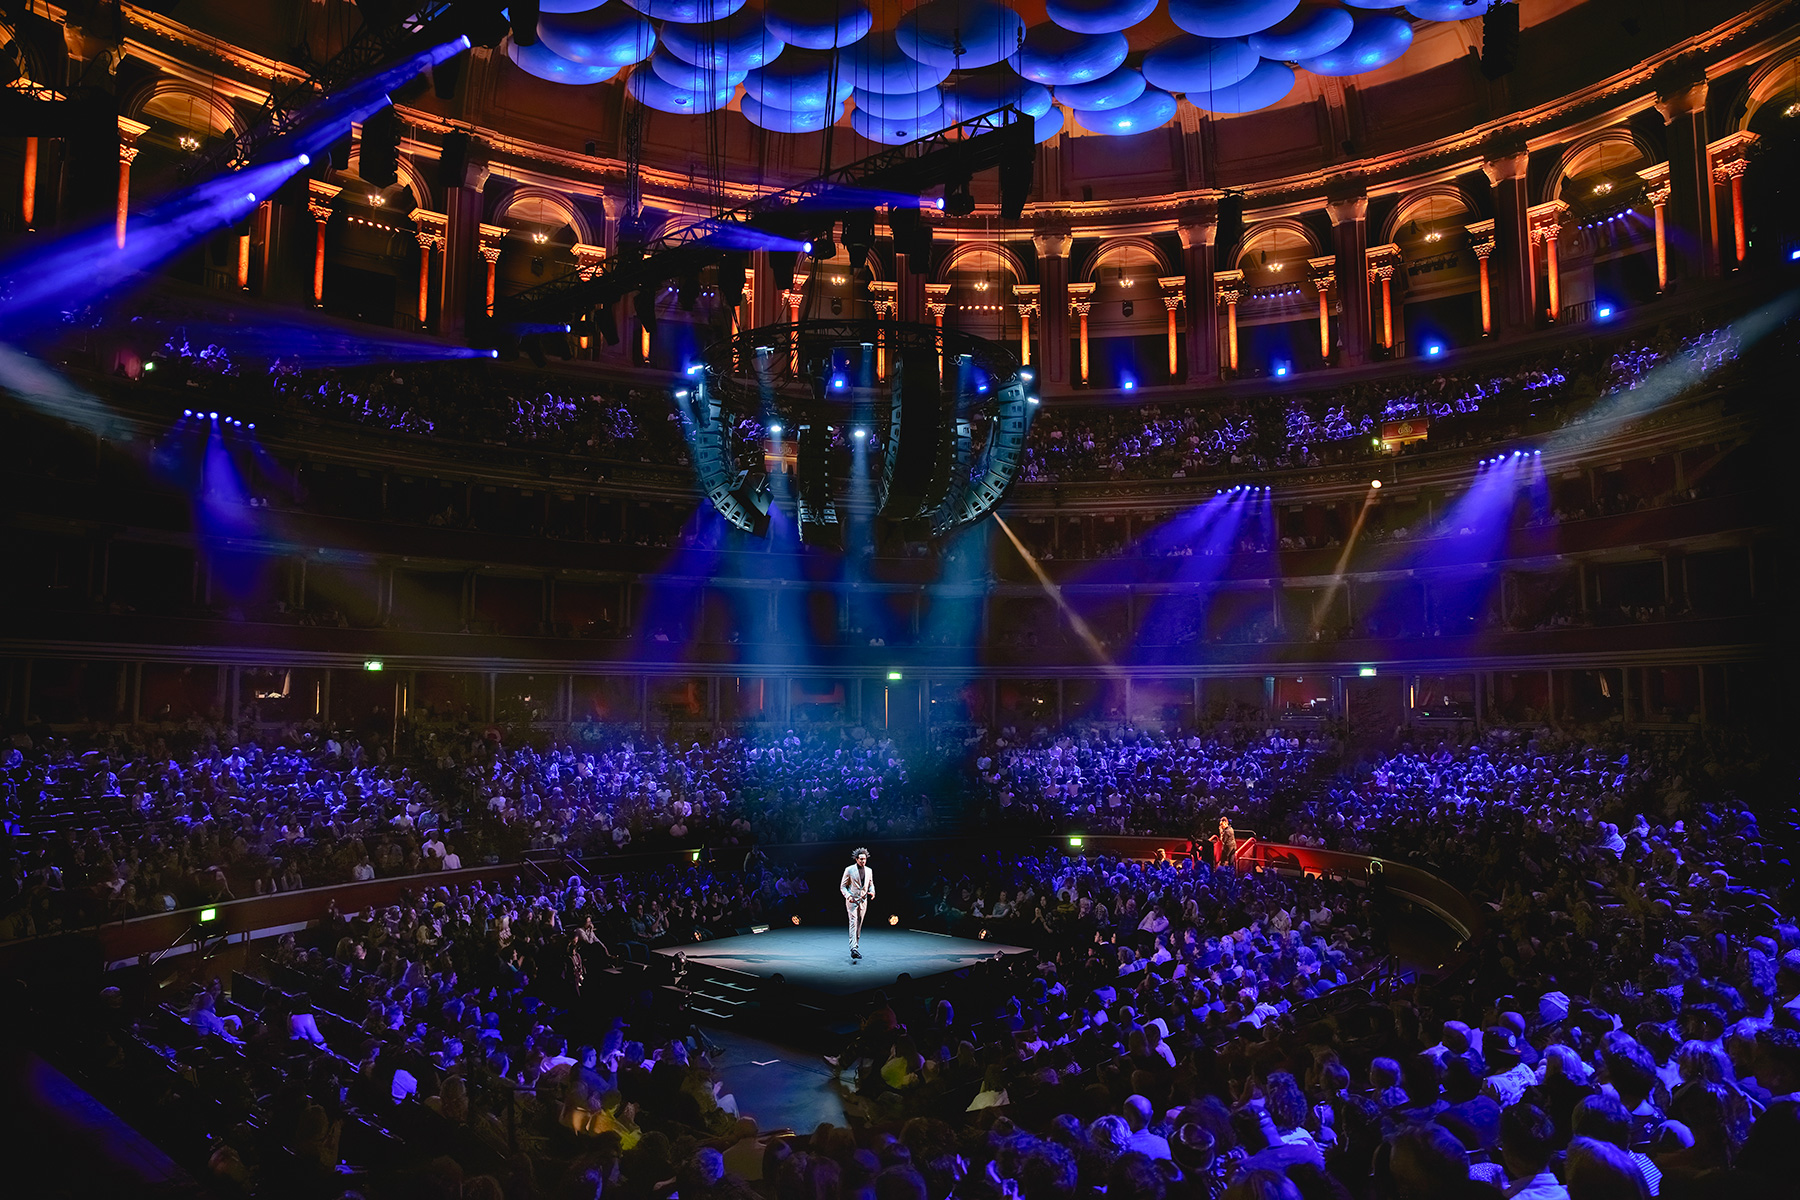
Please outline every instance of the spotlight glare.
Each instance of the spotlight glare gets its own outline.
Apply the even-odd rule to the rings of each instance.
[[[1371,480],[1370,487],[1373,490],[1378,490],[1382,487],[1382,483],[1380,479],[1376,478]]]
[[[219,415],[216,411],[207,413],[209,420],[218,421]]]
[[[769,431],[771,434],[778,435],[782,433],[783,427],[780,423],[769,425]]]
[[[1031,405],[1039,405],[1041,402],[1040,397],[1033,395],[1027,397],[1027,403]]]
[[[499,351],[496,349],[491,349],[486,352],[490,358],[498,359],[499,355]]]
[[[311,162],[310,156],[302,152],[298,157],[298,162],[302,167],[309,166]]]
[[[253,193],[246,193],[246,200],[253,203],[257,201],[257,195],[252,192]]]
[[[809,240],[802,242],[802,250],[804,253],[811,254],[813,249],[813,242]]]
[[[866,429],[858,428],[853,431],[853,436],[857,439],[864,439],[867,435]]]

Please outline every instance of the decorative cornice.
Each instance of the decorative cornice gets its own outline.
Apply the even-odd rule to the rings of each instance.
[[[1708,148],[1712,166],[1713,179],[1722,184],[1745,173],[1749,164],[1749,153],[1759,140],[1758,134],[1743,129],[1711,143]]]

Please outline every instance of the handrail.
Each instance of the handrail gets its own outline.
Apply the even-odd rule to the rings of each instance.
[[[522,858],[512,862],[330,885],[206,905],[217,909],[217,936],[251,935],[305,925],[323,918],[334,904],[343,912],[398,903],[404,893],[431,887],[513,879],[529,867],[551,885],[557,883],[537,860]],[[1479,907],[1450,883],[1419,867],[1360,854],[1246,838],[1242,838],[1234,865],[1239,873],[1261,871],[1331,875],[1366,884],[1371,863],[1381,862],[1386,889],[1418,904],[1440,918],[1465,942],[1477,939],[1485,924]],[[0,943],[0,962],[28,955],[37,947],[62,937],[92,937],[104,962],[120,962],[180,945],[192,930],[195,907],[116,921],[96,927]],[[1187,835],[1039,834],[1007,840],[1006,848],[1084,856],[1092,854],[1151,860],[1160,850],[1173,861],[1192,857],[1192,841]],[[599,855],[584,859],[564,852],[562,859],[588,878],[606,868],[613,876],[662,866],[691,864],[697,846],[619,855]],[[756,846],[765,856],[807,869],[833,869],[859,840],[841,840]],[[882,842],[885,853],[918,855],[955,849],[990,850],[1000,848],[993,834],[966,837],[920,837]],[[724,848],[748,853],[752,846]]]

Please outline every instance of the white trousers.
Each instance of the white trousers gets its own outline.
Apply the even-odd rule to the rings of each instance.
[[[858,949],[860,934],[866,915],[867,901],[856,901],[846,900],[849,945],[852,950]]]

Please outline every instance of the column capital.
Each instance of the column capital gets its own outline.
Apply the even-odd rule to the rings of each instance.
[[[1071,227],[1066,220],[1054,219],[1043,222],[1034,230],[1032,238],[1038,258],[1068,258],[1073,239]]]
[[[870,303],[878,319],[887,320],[894,318],[897,307],[898,281],[888,281],[870,280],[867,285]]]
[[[1708,150],[1714,181],[1724,183],[1745,173],[1749,164],[1748,157],[1750,151],[1759,139],[1755,133],[1745,130],[1733,133],[1709,144]]]
[[[1647,198],[1654,208],[1667,203],[1672,193],[1670,165],[1666,160],[1636,171],[1636,173],[1646,186]]]
[[[1693,56],[1684,55],[1663,64],[1653,73],[1652,80],[1656,97],[1654,105],[1668,125],[1680,117],[1703,109],[1708,99],[1708,86],[1703,67]]]
[[[1349,223],[1366,220],[1368,204],[1368,198],[1365,194],[1355,196],[1328,200],[1325,206],[1334,227]]]
[[[342,190],[340,186],[315,179],[308,179],[308,210],[311,217],[320,224],[326,223],[330,218],[335,200]]]
[[[606,258],[606,252],[603,246],[577,242],[571,248],[577,264],[577,272],[584,278],[590,278],[602,268]]]
[[[928,297],[937,300],[946,300],[952,287],[951,283],[926,283],[925,288]]]
[[[510,231],[506,226],[484,223],[478,223],[478,247],[482,255],[490,261],[495,261],[501,252],[503,241]]]
[[[1071,312],[1078,316],[1086,316],[1091,311],[1093,294],[1098,284],[1091,282],[1067,284],[1068,299]]]
[[[1327,291],[1335,282],[1336,257],[1331,255],[1307,259],[1309,276],[1319,291]]]
[[[408,214],[415,224],[415,237],[422,248],[435,247],[442,249],[448,226],[448,219],[447,215],[420,208],[416,208]]]
[[[138,152],[135,142],[141,135],[149,130],[149,124],[120,115],[117,119],[120,142],[119,157],[121,162],[128,163],[134,160]]]
[[[1561,223],[1569,210],[1569,204],[1559,199],[1532,206],[1528,210],[1528,229],[1534,244],[1557,239]]]
[[[1485,220],[1468,224],[1464,227],[1469,236],[1471,248],[1478,258],[1485,259],[1496,249],[1496,221],[1491,218]]]
[[[1191,208],[1182,210],[1177,219],[1177,232],[1184,250],[1211,248],[1215,243],[1219,225],[1217,210],[1216,205],[1204,208]]]
[[[1401,250],[1397,244],[1392,242],[1368,248],[1366,256],[1370,279],[1380,278],[1391,278],[1401,259]],[[1377,271],[1385,273],[1378,276]]]
[[[1219,271],[1215,277],[1218,292],[1217,297],[1218,303],[1228,305],[1237,303],[1242,298],[1242,286],[1244,282],[1244,273],[1240,270]]]
[[[1166,307],[1173,310],[1185,302],[1186,276],[1172,276],[1170,277],[1159,277],[1157,281],[1161,293],[1161,297]]]
[[[1491,186],[1498,187],[1501,183],[1516,180],[1523,181],[1527,176],[1529,168],[1529,153],[1523,150],[1495,155],[1486,158],[1481,168]]]

